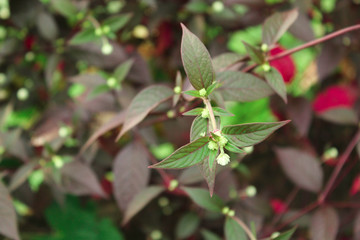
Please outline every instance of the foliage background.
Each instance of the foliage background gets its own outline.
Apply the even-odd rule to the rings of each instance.
[[[125,110],[138,92],[145,87],[158,83],[174,88],[178,69],[185,76],[180,58],[181,21],[204,42],[213,58],[227,51],[247,55],[242,40],[254,45],[261,44],[261,23],[273,13],[298,7],[299,18],[280,40],[281,49],[289,49],[339,29],[360,23],[360,2],[356,0],[307,0],[301,1],[261,0],[187,1],[143,0],[139,1],[73,0],[1,0],[0,6],[0,176],[3,180],[0,186],[0,233],[9,238],[17,238],[15,219],[22,239],[218,239],[224,235],[224,216],[200,208],[179,191],[164,190],[170,187],[171,179],[165,179],[147,166],[166,157],[176,149],[189,142],[189,130],[193,119],[179,115],[182,107],[189,108],[200,103],[182,99],[173,109],[170,102],[162,104],[132,132],[126,133],[119,141],[115,141],[120,130]],[[315,235],[330,226],[337,230],[327,239],[356,239],[360,237],[359,192],[360,188],[359,157],[353,150],[335,184],[336,187],[322,207],[291,223],[286,219],[318,199],[311,186],[304,184],[306,174],[315,174],[301,160],[290,164],[288,168],[298,170],[291,175],[283,159],[293,159],[304,153],[321,166],[321,188],[327,180],[356,131],[359,113],[359,61],[360,31],[346,34],[315,47],[305,49],[271,64],[281,72],[287,85],[289,102],[286,106],[279,97],[273,96],[250,102],[226,102],[226,109],[236,117],[222,117],[222,124],[233,124],[291,119],[292,123],[277,132],[246,155],[234,155],[232,163],[218,174],[215,193],[236,211],[237,216],[249,224],[253,222],[260,236],[264,237],[279,229],[282,223],[287,223],[284,230],[294,225],[298,226],[293,239],[326,239]],[[122,225],[124,214],[131,206],[142,206],[134,200],[134,196],[151,185],[162,186],[161,190],[152,189],[153,198],[127,225]],[[206,187],[196,168],[167,172],[185,186]],[[284,146],[300,151],[283,158]],[[340,113],[324,114],[341,107]]]

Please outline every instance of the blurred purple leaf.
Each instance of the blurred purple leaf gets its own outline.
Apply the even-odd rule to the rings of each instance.
[[[149,112],[155,108],[161,103],[169,98],[174,94],[173,90],[165,86],[158,85],[154,85],[145,89],[138,93],[132,101],[130,105],[127,110],[123,126],[120,133],[117,138],[118,140],[126,132],[135,126],[143,120],[147,116]]]
[[[19,240],[20,239],[18,231],[16,214],[11,197],[7,189],[4,185],[0,178],[0,233],[7,237],[15,240]]]
[[[107,199],[107,195],[102,188],[93,170],[87,165],[77,160],[68,163],[63,166],[61,170],[62,176],[62,186],[66,192],[77,195],[94,195],[102,197]]]
[[[8,187],[9,191],[13,191],[14,190],[26,181],[28,177],[32,172],[37,165],[38,165],[37,161],[31,161],[24,164],[20,167],[17,170],[12,177]]]
[[[339,226],[339,218],[337,213],[335,209],[330,207],[321,207],[314,213],[311,219],[310,230],[311,239],[314,240],[335,240],[338,232]]]
[[[338,124],[351,125],[357,125],[358,121],[358,118],[354,110],[350,108],[342,107],[336,107],[338,108],[333,108],[323,112],[318,115],[320,117],[325,120]]]
[[[286,104],[287,102],[287,95],[286,86],[285,84],[282,76],[277,69],[273,68],[271,68],[270,71],[265,72],[264,75],[266,81],[277,94],[283,99]]]
[[[344,46],[343,48],[343,44],[337,44],[336,40],[334,41],[328,41],[324,43],[323,44],[321,51],[318,58],[317,57],[317,62],[318,78],[320,82],[323,80],[332,73],[339,64],[341,60],[344,56],[346,52]]]
[[[122,221],[122,225],[124,225],[128,223],[132,218],[133,217],[145,207],[150,201],[156,197],[165,190],[165,188],[161,186],[149,186],[138,193],[130,203],[124,214],[124,217]]]
[[[354,221],[353,230],[354,240],[359,240],[360,238],[360,211],[358,211],[355,217]]]
[[[148,159],[147,154],[143,148],[138,144],[129,144],[119,152],[115,158],[113,167],[114,177],[114,182],[113,186],[115,198],[118,205],[121,210],[125,211],[134,197],[136,195],[146,187],[149,181],[150,174],[150,170],[148,167]]]
[[[288,116],[292,122],[295,126],[301,137],[302,136],[306,136],[308,132],[311,123],[312,117],[312,107],[310,102],[305,98],[299,97],[300,98],[296,98],[290,97],[287,106],[287,110]]]
[[[291,180],[298,186],[303,189],[313,192],[318,192],[321,190],[323,182],[323,172],[319,160],[315,157],[304,151],[293,148],[276,148],[275,150],[276,154],[285,173],[288,177]]]

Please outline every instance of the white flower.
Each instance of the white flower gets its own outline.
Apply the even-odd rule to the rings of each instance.
[[[205,88],[201,88],[203,89],[199,90],[199,95],[202,97],[206,96],[207,93]]]
[[[227,165],[230,161],[230,156],[228,154],[221,152],[223,153],[220,153],[216,160],[217,160],[217,162],[218,164],[223,166]]]
[[[202,118],[209,118],[210,114],[208,109],[206,108],[203,109],[201,114]]]
[[[220,146],[224,147],[228,142],[227,138],[223,136],[220,136],[219,143]]]
[[[211,150],[217,150],[218,148],[218,144],[216,142],[212,141],[211,140],[208,144],[208,148]]]

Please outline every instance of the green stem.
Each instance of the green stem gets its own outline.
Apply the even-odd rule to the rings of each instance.
[[[213,131],[217,130],[216,122],[213,110],[210,102],[208,98],[203,98],[203,101],[206,106],[206,107],[209,112],[211,125],[212,125]]]
[[[250,239],[251,240],[256,240],[255,236],[253,234],[249,228],[247,226],[242,220],[235,216],[231,216],[231,218],[237,222],[243,229]]]

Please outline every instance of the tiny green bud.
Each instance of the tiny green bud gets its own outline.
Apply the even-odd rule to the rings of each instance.
[[[0,156],[4,154],[5,152],[5,147],[0,145]]]
[[[269,64],[268,63],[264,63],[263,65],[262,63],[262,67],[265,72],[269,72],[271,68]]]
[[[264,42],[261,46],[261,50],[264,52],[268,52],[269,48],[269,46],[265,43]]]
[[[229,217],[234,217],[235,215],[235,211],[234,210],[230,210],[228,214]]]
[[[151,239],[155,240],[159,240],[162,239],[163,236],[161,231],[159,230],[155,230],[151,232]]]
[[[257,191],[256,187],[251,185],[249,186],[245,189],[246,196],[247,195],[249,197],[254,197],[256,195]]]
[[[117,13],[122,8],[124,4],[120,1],[112,1],[110,2],[109,2],[107,6],[107,10],[108,12],[114,14],[112,13]]]
[[[174,89],[174,93],[179,94],[181,93],[181,87],[179,86],[175,86],[177,87],[174,87],[173,91]]]
[[[95,35],[97,36],[101,36],[103,33],[102,29],[99,27],[95,29]]]
[[[201,116],[203,118],[209,118],[210,114],[208,109],[206,108],[205,107],[202,111]]]
[[[72,130],[71,127],[67,126],[61,126],[59,129],[58,133],[60,137],[65,138],[71,135],[72,134]]]
[[[244,147],[243,149],[247,154],[251,154],[253,152],[254,148],[253,146],[248,146],[250,147]]]
[[[109,33],[111,29],[110,28],[108,25],[104,25],[102,28],[102,32],[105,34]]]
[[[222,210],[222,214],[227,215],[229,213],[230,209],[230,208],[226,206],[226,208],[225,206]]]
[[[30,51],[31,52],[26,53],[25,56],[25,60],[29,62],[32,62],[35,58],[35,54],[34,53]]]
[[[211,140],[208,144],[208,149],[213,150],[217,150],[218,148],[218,144],[216,142],[212,141]]]
[[[173,110],[169,110],[167,113],[167,117],[170,119],[175,117],[175,111]]]
[[[29,95],[29,91],[25,88],[20,88],[17,92],[17,97],[19,100],[24,101],[27,99],[28,99]]]
[[[228,139],[226,137],[222,136],[221,135],[219,141],[218,141],[220,146],[223,147],[228,143]]]
[[[173,191],[178,187],[179,183],[177,180],[174,179],[170,181],[168,188],[169,191]]]
[[[56,168],[61,168],[64,164],[63,160],[60,156],[56,155],[52,157],[52,161],[54,164]]]
[[[107,86],[111,88],[115,88],[117,86],[117,82],[116,78],[112,77],[110,77],[109,79],[108,77],[106,84],[107,82]]]
[[[133,32],[133,36],[140,39],[144,39],[148,37],[149,36],[149,32],[146,26],[142,25],[138,25],[134,28]]]
[[[207,93],[205,88],[202,88],[204,89],[199,90],[199,95],[203,97],[205,97]]]
[[[270,238],[273,239],[277,238],[280,234],[279,232],[275,232],[273,233],[272,233]]]
[[[102,45],[102,46],[101,50],[104,55],[110,55],[113,51],[113,47],[110,43],[106,42]]]
[[[166,197],[161,197],[160,199],[159,197],[158,203],[160,207],[165,207],[169,205],[169,199]]]
[[[323,157],[323,159],[326,161],[330,159],[333,159],[338,157],[338,152],[337,148],[333,147],[328,149],[324,152]]]
[[[179,110],[181,113],[185,111],[187,109],[183,106],[182,105],[179,109]]]
[[[219,1],[215,1],[214,3],[213,1],[212,8],[214,11],[215,12],[220,12],[224,10],[224,6],[223,2]]]
[[[0,73],[0,85],[2,85],[6,83],[7,78],[5,74],[4,73]]]

